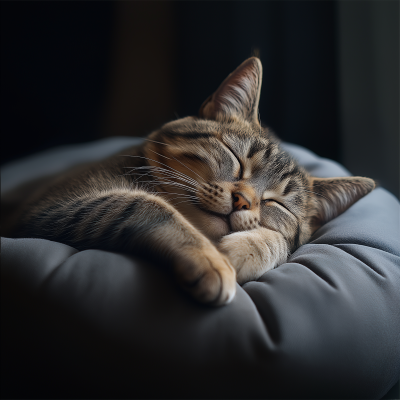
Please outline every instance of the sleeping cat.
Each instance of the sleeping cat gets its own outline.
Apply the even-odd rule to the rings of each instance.
[[[262,76],[262,66],[259,59],[253,57],[241,64],[202,105],[198,117],[188,117],[168,123],[150,135],[143,145],[129,149],[104,161],[84,167],[57,178],[49,187],[33,192],[23,211],[18,236],[44,238],[68,244],[80,250],[92,248],[133,253],[143,251],[168,260],[180,284],[198,301],[218,305],[229,303],[235,295],[236,281],[240,284],[259,278],[262,274],[286,261],[289,254],[308,241],[315,230],[344,211],[360,198],[370,192],[375,186],[371,179],[359,177],[333,178],[316,178],[311,176],[280,148],[278,139],[266,128],[261,126],[257,116]]]

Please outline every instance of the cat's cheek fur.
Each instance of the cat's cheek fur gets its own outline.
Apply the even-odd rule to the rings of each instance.
[[[288,255],[288,246],[286,241],[280,233],[264,228],[259,228],[250,231],[236,232],[226,236],[222,239],[218,246],[219,250],[228,257],[231,263],[236,270],[237,276],[237,282],[241,285],[249,281],[258,279],[266,272],[285,262]]]
[[[215,243],[219,242],[222,237],[228,234],[231,230],[228,223],[221,218],[208,213],[200,209],[189,204],[180,204],[177,208],[194,226],[210,240],[215,244]]]
[[[259,211],[258,209],[254,211],[242,211],[244,210],[233,212],[230,218],[230,222],[233,232],[255,229],[259,226]]]
[[[218,217],[210,216],[208,219],[208,223],[204,228],[204,232],[207,237],[212,241],[214,242],[218,242],[221,238],[222,237],[226,235],[230,232],[229,225],[225,221]]]

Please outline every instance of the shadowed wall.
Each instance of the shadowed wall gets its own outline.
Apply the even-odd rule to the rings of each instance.
[[[170,119],[196,114],[201,104],[233,69],[256,51],[263,63],[264,71],[260,108],[260,118],[284,140],[302,145],[322,156],[342,162],[352,173],[372,177],[399,197],[399,111],[398,80],[399,36],[398,1],[349,1],[187,2],[1,2],[1,99],[2,163],[57,145],[87,141],[106,136],[125,135],[143,136]]]

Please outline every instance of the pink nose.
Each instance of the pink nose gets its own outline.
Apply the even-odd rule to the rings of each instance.
[[[245,198],[242,194],[238,193],[233,193],[233,206],[235,211],[244,210],[249,210],[251,206],[250,202],[246,199]]]

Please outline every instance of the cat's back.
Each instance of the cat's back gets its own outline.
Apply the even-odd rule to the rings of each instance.
[[[94,189],[100,190],[109,187],[111,182],[115,186],[129,185],[131,180],[129,173],[130,169],[143,165],[142,145],[136,145],[123,150],[103,160],[83,163],[71,167],[61,173],[50,173],[45,176],[26,182],[2,194],[1,199],[1,235],[8,237],[18,236],[19,229],[28,213],[34,209],[37,204],[44,202],[50,204],[57,201],[61,201],[66,198],[73,198],[84,191],[90,192]],[[51,164],[48,169],[51,170]]]

